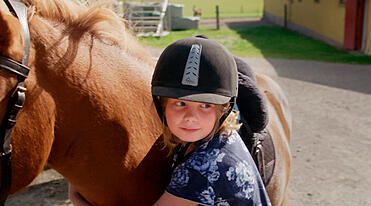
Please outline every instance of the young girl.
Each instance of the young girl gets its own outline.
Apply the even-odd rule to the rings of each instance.
[[[212,40],[196,37],[192,37],[179,40],[168,46],[161,55],[157,63],[152,80],[152,94],[157,111],[164,126],[164,144],[174,156],[173,160],[172,177],[165,192],[154,205],[159,206],[203,205],[236,206],[240,205],[247,206],[260,206],[271,205],[260,176],[247,148],[236,131],[240,126],[237,122],[237,114],[233,113],[232,109],[236,101],[238,82],[236,63],[232,55],[224,47]],[[76,205],[89,205],[75,190],[70,184],[70,200]]]
[[[233,57],[224,47],[212,40],[194,37],[179,40],[168,46],[158,60],[152,81],[152,93],[157,111],[164,125],[164,144],[174,155],[173,168],[171,180],[166,190],[154,205],[271,205],[262,181],[249,152],[238,134],[235,130],[239,128],[237,121],[237,114],[231,112],[234,105],[237,94],[238,81],[236,64]]]

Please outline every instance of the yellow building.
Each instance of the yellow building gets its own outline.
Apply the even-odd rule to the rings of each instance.
[[[264,0],[264,18],[272,22],[298,32],[327,43],[336,47],[348,50],[356,50],[371,55],[371,0]]]

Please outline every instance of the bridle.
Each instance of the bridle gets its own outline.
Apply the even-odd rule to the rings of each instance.
[[[9,10],[20,22],[23,31],[24,43],[24,55],[21,63],[15,61],[4,56],[0,56],[0,70],[4,69],[9,72],[17,75],[18,82],[11,92],[6,112],[1,126],[0,127],[0,148],[1,170],[0,204],[2,206],[4,205],[10,190],[12,179],[11,154],[12,150],[11,139],[13,128],[16,123],[16,118],[18,113],[23,106],[25,99],[25,95],[26,89],[24,85],[25,80],[28,76],[29,71],[28,64],[30,41],[30,37],[27,19],[27,7],[22,2],[9,0],[4,0]]]

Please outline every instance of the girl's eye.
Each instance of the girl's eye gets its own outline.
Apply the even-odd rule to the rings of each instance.
[[[201,107],[204,108],[210,108],[212,106],[209,104],[202,104]]]
[[[185,102],[183,102],[180,101],[175,103],[177,106],[185,106],[186,105]]]

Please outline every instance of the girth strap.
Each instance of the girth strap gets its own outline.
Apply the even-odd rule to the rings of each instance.
[[[265,129],[261,131],[258,133],[254,133],[254,136],[255,144],[253,145],[251,153],[265,185],[267,186],[270,182],[271,178],[272,178],[275,166],[275,149],[273,144],[272,137],[266,127]]]

